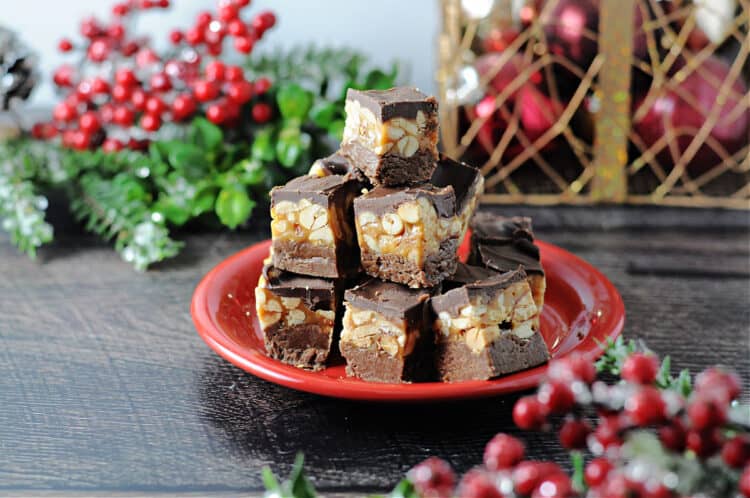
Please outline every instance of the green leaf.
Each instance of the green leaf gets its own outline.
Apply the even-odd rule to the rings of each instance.
[[[262,161],[273,161],[275,157],[274,142],[273,138],[274,128],[268,127],[258,131],[255,135],[251,148],[251,154],[252,158]]]
[[[196,145],[190,143],[174,142],[164,143],[167,148],[168,158],[171,165],[176,169],[186,169],[198,167],[205,168],[210,167],[203,150]]]
[[[220,191],[216,202],[215,209],[217,215],[222,223],[232,229],[236,227],[247,220],[256,204],[249,196],[246,190],[242,187],[238,185],[226,187]]]
[[[393,490],[389,496],[389,498],[420,498],[413,484],[407,479],[402,479],[396,486]]]
[[[388,89],[393,87],[394,81],[392,77],[384,72],[378,69],[369,71],[365,79],[365,87],[369,89],[383,90]]]
[[[246,159],[236,164],[232,169],[238,173],[241,183],[247,186],[253,186],[260,185],[266,177],[266,170],[262,162],[254,159]]]
[[[327,129],[331,123],[337,116],[340,107],[335,102],[322,101],[315,105],[310,112],[310,116],[314,124],[320,128]]]
[[[306,477],[303,469],[304,461],[304,457],[302,453],[298,453],[296,457],[292,472],[289,479],[291,495],[295,498],[316,498],[316,494],[313,487]]]
[[[305,119],[312,105],[313,97],[311,93],[295,83],[286,83],[277,91],[276,99],[281,115],[286,119]]]
[[[214,209],[218,191],[219,189],[212,185],[211,186],[207,186],[198,191],[192,203],[192,216],[199,216],[204,213],[209,212]]]
[[[331,122],[327,129],[328,134],[334,138],[339,141],[342,139],[345,126],[345,121],[341,119]]]
[[[180,226],[187,222],[191,215],[190,209],[184,204],[179,204],[167,195],[162,194],[153,207],[153,211],[157,212],[162,214],[166,220],[175,225]]]
[[[267,491],[276,492],[278,493],[280,490],[280,486],[278,481],[271,470],[268,466],[264,466],[261,471],[262,475],[262,479],[265,487]]]
[[[584,455],[579,451],[572,451],[570,455],[573,469],[573,473],[571,479],[574,490],[581,495],[586,490],[586,486],[584,478]]]
[[[202,117],[195,118],[191,124],[190,137],[192,142],[202,149],[210,151],[214,151],[219,149],[223,142],[223,132],[220,128]]]
[[[276,146],[276,157],[279,163],[284,167],[291,168],[295,166],[305,152],[310,149],[311,141],[311,137],[306,133],[302,133],[299,128],[286,128],[280,132]]]

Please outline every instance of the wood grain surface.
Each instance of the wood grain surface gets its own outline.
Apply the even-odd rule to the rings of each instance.
[[[480,461],[484,443],[499,430],[516,433],[509,416],[516,396],[466,402],[419,405],[381,405],[339,401],[291,391],[250,376],[218,357],[197,336],[189,315],[190,297],[201,276],[225,257],[267,235],[267,221],[261,218],[256,229],[243,232],[184,236],[188,247],[177,259],[144,274],[135,273],[110,247],[88,236],[62,232],[36,263],[16,253],[5,235],[0,235],[0,496],[141,496],[159,494],[166,496],[253,496],[261,490],[260,470],[265,464],[286,475],[297,451],[305,452],[308,472],[317,487],[332,496],[359,495],[391,488],[409,467],[430,455],[441,455],[462,472]],[[574,252],[602,270],[622,292],[627,312],[625,336],[643,338],[656,352],[672,354],[674,366],[697,371],[715,362],[732,366],[750,379],[750,262],[748,212],[613,208],[591,209],[560,208],[520,210],[535,214],[538,236]],[[566,462],[566,455],[548,434],[524,433],[530,456]]]

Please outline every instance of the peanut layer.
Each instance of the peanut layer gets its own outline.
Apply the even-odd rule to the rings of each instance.
[[[345,302],[345,311],[343,319],[343,328],[341,334],[341,343],[348,343],[360,348],[374,348],[392,357],[407,357],[413,350],[420,332],[409,330],[404,321],[397,322],[387,319],[382,315],[373,311],[360,309]]]
[[[260,322],[264,330],[276,325],[285,329],[303,324],[312,324],[319,325],[323,331],[332,334],[335,320],[335,310],[327,310],[321,309],[313,311],[298,297],[279,297],[267,288],[265,279],[261,276],[258,285],[255,290],[256,311]]]

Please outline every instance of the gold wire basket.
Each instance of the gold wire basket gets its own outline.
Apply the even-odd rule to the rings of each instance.
[[[446,153],[480,166],[486,178],[485,203],[588,204],[600,202],[750,209],[750,95],[748,91],[750,42],[748,35],[750,4],[748,0],[512,0],[441,0],[442,17],[437,78],[441,100],[442,143]],[[564,44],[571,30],[580,36],[578,45]],[[589,59],[569,57],[571,49],[591,53]]]

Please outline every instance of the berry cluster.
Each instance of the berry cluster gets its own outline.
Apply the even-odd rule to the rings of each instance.
[[[256,14],[249,23],[242,20],[241,13],[249,4],[249,0],[219,0],[216,12],[202,12],[197,15],[194,25],[185,31],[173,30],[170,34],[171,47],[161,55],[150,46],[149,39],[128,33],[138,14],[149,10],[169,8],[169,0],[129,0],[115,5],[112,10],[113,19],[108,25],[90,17],[81,23],[80,32],[84,40],[80,46],[67,39],[60,40],[58,47],[61,52],[79,51],[82,55],[82,63],[77,67],[65,63],[54,72],[53,81],[63,95],[63,100],[54,107],[52,122],[38,123],[32,129],[33,137],[40,139],[52,139],[58,136],[65,147],[83,150],[101,146],[104,151],[115,151],[127,147],[135,149],[143,148],[165,122],[183,122],[197,115],[203,115],[214,124],[233,127],[245,115],[257,123],[265,123],[272,117],[273,109],[263,97],[272,84],[264,77],[250,82],[240,66],[225,64],[219,59],[228,40],[232,39],[234,49],[243,54],[249,54],[253,47],[276,22],[276,16],[270,10]],[[247,107],[249,111],[243,114],[242,107]]]
[[[446,461],[433,457],[414,467],[408,476],[421,496],[427,498],[498,498],[521,497],[543,498],[585,496],[589,498],[675,498],[685,496],[713,496],[711,489],[721,478],[729,481],[723,487],[738,489],[742,496],[750,497],[750,437],[747,426],[730,418],[729,411],[741,391],[739,378],[733,373],[717,368],[710,368],[697,376],[692,394],[686,396],[672,388],[661,388],[659,362],[652,353],[634,352],[625,358],[620,367],[621,382],[609,384],[597,379],[595,366],[581,356],[570,356],[551,362],[546,379],[535,394],[520,398],[513,408],[513,420],[520,428],[528,430],[547,430],[556,425],[561,446],[570,450],[588,450],[593,457],[583,469],[579,487],[556,463],[524,461],[525,448],[520,440],[505,434],[498,434],[486,445],[483,465],[467,472],[456,487],[457,478]],[[698,467],[690,473],[709,477],[682,483],[678,470],[682,463],[689,462]],[[645,446],[642,441],[650,436],[662,459],[639,455],[637,448]],[[653,462],[670,462],[663,466]]]

